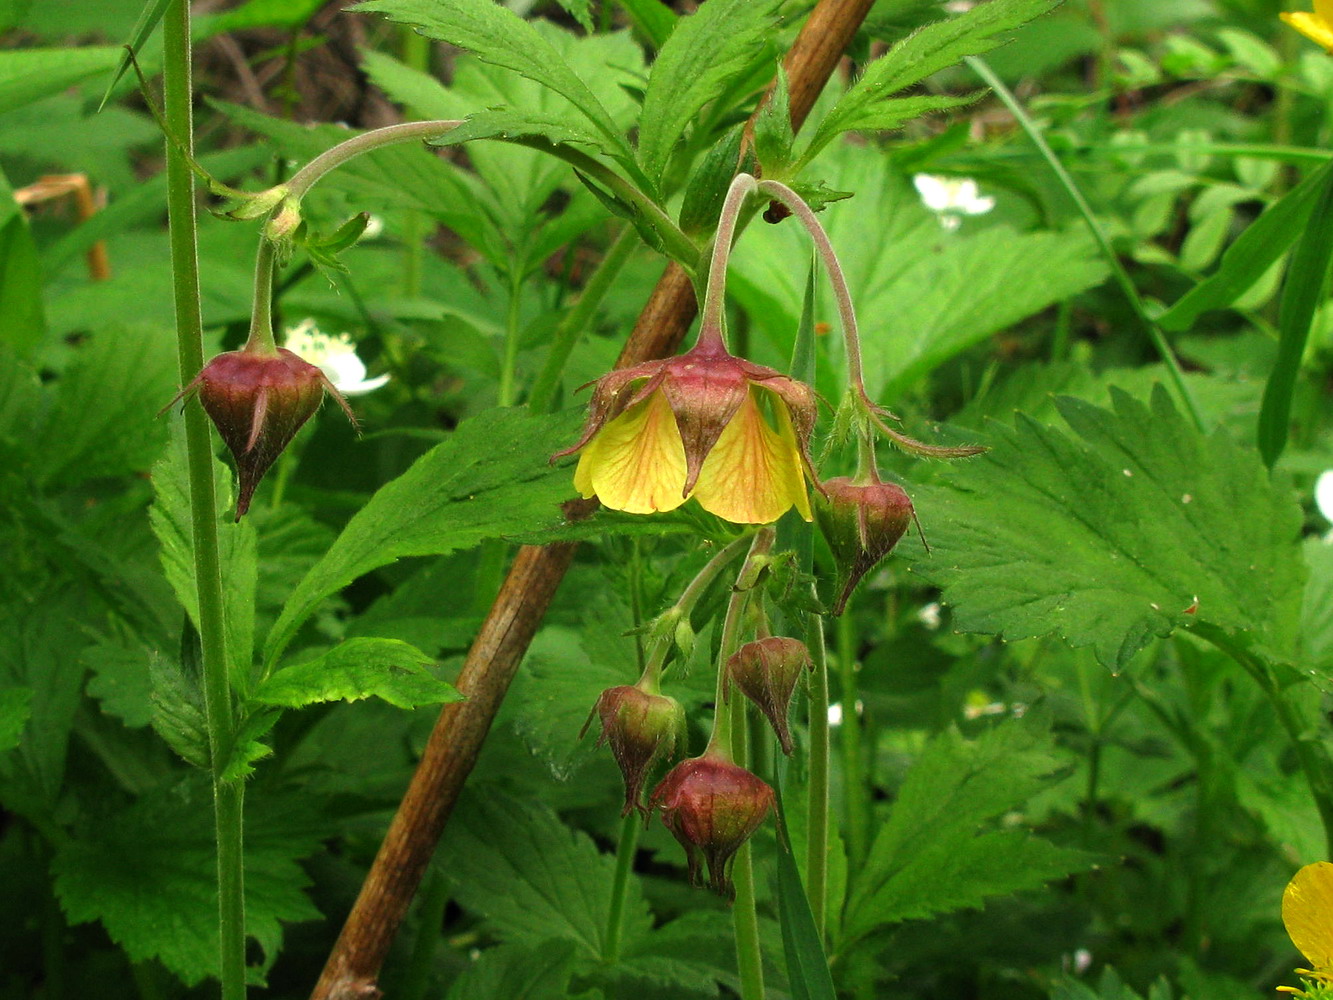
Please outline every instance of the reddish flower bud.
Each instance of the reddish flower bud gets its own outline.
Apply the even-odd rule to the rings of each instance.
[[[818,524],[832,551],[839,574],[839,591],[833,611],[834,616],[841,614],[850,595],[861,579],[895,546],[915,517],[913,505],[906,493],[895,484],[874,482],[859,485],[845,476],[824,482],[822,495],[816,494],[815,514]]]
[[[745,769],[722,759],[706,755],[684,761],[672,769],[651,794],[650,807],[661,807],[664,824],[686,851],[691,884],[700,885],[701,860],[707,864],[710,888],[727,899],[734,898],[734,886],[728,875],[733,855],[761,824],[775,804],[774,791],[764,781]]]
[[[800,640],[786,637],[769,637],[743,644],[728,660],[726,665],[728,686],[733,683],[761,709],[770,722],[786,755],[794,752],[788,722],[788,711],[792,695],[802,670],[812,667],[808,649]]]
[[[631,809],[638,809],[646,819],[648,811],[642,802],[642,789],[648,773],[659,759],[670,756],[684,733],[686,724],[683,709],[676,700],[667,696],[645,692],[637,686],[624,685],[606,689],[600,696],[579,737],[585,734],[594,714],[599,717],[602,728],[597,747],[608,742],[625,781],[626,799],[621,815],[627,815]]]
[[[301,427],[318,408],[326,391],[332,394],[355,425],[355,418],[344,399],[318,367],[311,365],[289,350],[278,348],[276,355],[246,350],[223,353],[213,358],[176,399],[196,390],[201,403],[235,459],[239,481],[236,520],[245,515],[258,482]]]

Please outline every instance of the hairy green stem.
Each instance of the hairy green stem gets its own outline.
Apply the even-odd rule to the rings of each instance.
[[[705,294],[701,310],[699,344],[719,347],[725,350],[726,344],[723,328],[725,315],[725,291],[728,263],[736,235],[737,224],[745,201],[756,189],[756,179],[748,174],[742,173],[734,177],[725,196],[712,246]]]
[[[623,921],[624,907],[628,891],[629,877],[632,870],[641,828],[638,812],[632,809],[623,819],[617,850],[616,867],[612,886],[611,901],[602,951],[602,961],[607,964],[614,964],[619,961]]]
[[[1179,399],[1198,431],[1204,431],[1203,420],[1172,349],[1160,327],[1149,315],[1147,307],[1080,189],[1062,162],[1046,142],[1040,130],[1014,95],[984,61],[976,57],[966,57],[967,64],[998,96],[1039,151],[1073,201],[1112,270],[1113,275],[1133,310],[1144,326],[1167,371],[1169,379]]]
[[[527,403],[530,409],[538,413],[550,412],[556,401],[565,367],[581,334],[587,329],[609,290],[638,244],[633,228],[627,225],[613,241],[601,260],[586,282],[577,300],[563,318],[550,338],[549,352],[542,368],[530,390]]]
[[[233,705],[227,670],[221,575],[211,448],[207,418],[196,398],[184,403],[188,474],[206,722],[209,736],[215,815],[219,901],[220,974],[223,1000],[239,1000],[245,996],[245,947],[243,874],[242,785],[222,778],[235,727]],[[193,174],[189,162],[193,154],[192,90],[189,0],[173,0],[163,17],[165,121],[175,141],[166,143],[169,225],[180,378],[185,385],[203,366],[202,319],[200,306]]]
[[[731,730],[732,714],[726,710],[726,662],[739,646],[739,638],[746,616],[745,612],[765,558],[771,549],[775,539],[775,530],[771,525],[759,529],[752,538],[746,560],[738,574],[725,616],[719,646],[715,695],[715,710],[713,728],[705,753],[717,753],[730,760],[733,741]],[[737,703],[745,700],[738,694]]]
[[[869,816],[868,791],[862,749],[862,720],[857,708],[859,697],[856,654],[857,650],[855,623],[851,608],[856,597],[853,593],[843,614],[837,621],[837,641],[842,710],[839,734],[843,765],[843,795],[846,818],[846,833],[849,864],[852,870],[858,870],[866,856],[868,844]]]
[[[276,246],[273,241],[261,235],[256,259],[252,311],[249,333],[244,349],[271,356],[276,355],[277,347],[272,323],[274,278],[276,267]]]
[[[765,991],[762,961],[762,951],[756,907],[751,845],[748,839],[737,851],[733,862],[732,877],[735,888],[735,898],[732,910],[734,939],[736,948],[741,1000],[763,1000]],[[743,767],[748,766],[748,727],[746,723],[748,701],[738,694],[729,708],[719,703],[718,713],[730,715],[731,725],[730,751],[734,762]]]
[[[830,750],[829,745],[829,681],[823,615],[811,613],[807,617],[806,642],[813,666],[809,703],[810,758],[809,763],[807,834],[806,889],[815,926],[822,935],[825,930],[827,903]],[[844,718],[848,709],[844,703]]]
[[[461,124],[461,120],[429,120],[396,124],[358,134],[322,153],[299,170],[287,184],[288,197],[299,201],[319,179],[351,159],[369,151],[399,142],[437,138]]]

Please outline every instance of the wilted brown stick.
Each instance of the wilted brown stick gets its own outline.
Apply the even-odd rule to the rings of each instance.
[[[444,706],[390,828],[312,994],[312,1000],[357,1000],[380,995],[376,982],[386,954],[426,870],[447,821],[512,678],[573,557],[575,545],[522,546],[467,657],[455,686],[467,700]],[[784,62],[789,81],[792,124],[798,129],[874,0],[821,0],[803,27]],[[690,279],[678,265],[670,264],[652,292],[618,361],[620,368],[675,352],[694,318],[697,307]]]

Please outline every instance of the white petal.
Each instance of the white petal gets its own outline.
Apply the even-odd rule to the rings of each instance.
[[[1333,522],[1333,469],[1322,472],[1317,480],[1314,491],[1316,504],[1320,512],[1326,520]]]

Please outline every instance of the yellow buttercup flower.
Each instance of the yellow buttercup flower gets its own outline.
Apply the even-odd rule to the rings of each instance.
[[[794,506],[807,521],[812,518],[806,483],[809,466],[807,447],[815,416],[814,393],[809,387],[772,369],[734,357],[709,340],[684,355],[615,371],[597,381],[582,439],[560,456],[583,448],[573,481],[583,497],[596,496],[604,506],[633,513],[671,511],[693,496],[704,509],[735,523],[770,523]],[[763,414],[763,402],[770,402],[777,427]]]
[[[1314,0],[1314,12],[1283,12],[1278,15],[1283,21],[1333,54],[1333,0]]]
[[[1282,919],[1292,942],[1311,965],[1312,969],[1296,969],[1306,988],[1278,987],[1279,991],[1314,1000],[1333,997],[1333,863],[1316,862],[1300,869],[1287,885],[1282,899]]]

